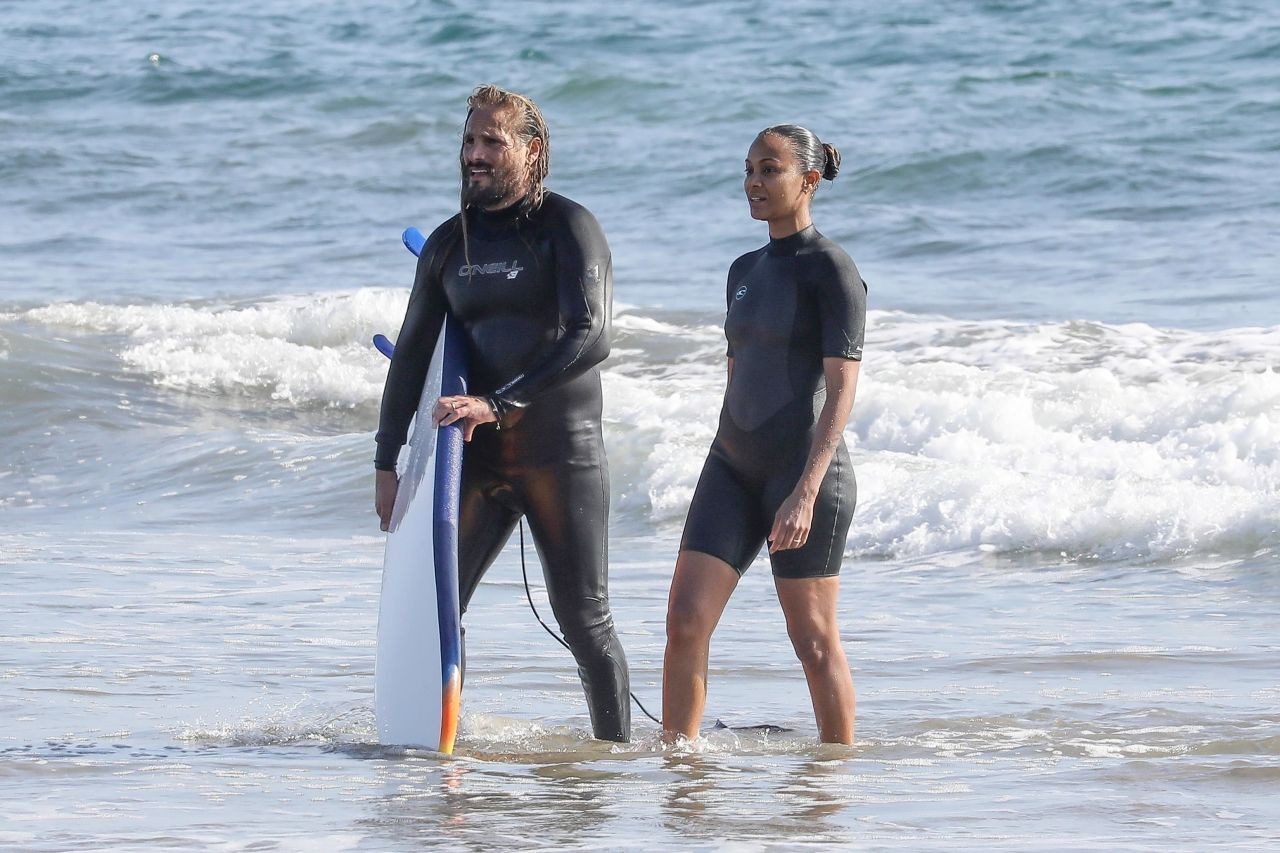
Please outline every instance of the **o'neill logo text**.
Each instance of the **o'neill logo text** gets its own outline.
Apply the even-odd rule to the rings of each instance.
[[[463,264],[460,268],[458,274],[460,278],[468,278],[474,275],[482,275],[505,274],[508,279],[516,279],[518,275],[524,268],[518,265],[517,261],[510,262],[496,262],[480,265],[471,265]]]

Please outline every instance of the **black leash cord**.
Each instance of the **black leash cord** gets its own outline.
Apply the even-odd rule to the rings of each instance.
[[[527,600],[537,620],[547,633],[551,636],[562,646],[572,654],[572,650],[565,640],[546,624],[538,612],[532,598],[527,573],[525,554],[523,518],[519,523],[520,558],[522,573]],[[645,715],[651,720],[661,726],[661,722],[649,712],[634,694],[630,692],[630,697]]]

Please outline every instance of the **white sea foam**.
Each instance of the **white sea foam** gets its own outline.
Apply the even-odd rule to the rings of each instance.
[[[1045,324],[963,321],[874,311],[858,398],[848,435],[859,474],[859,508],[848,544],[861,555],[918,556],[948,551],[1052,551],[1074,558],[1157,558],[1197,551],[1245,552],[1280,545],[1280,377],[1271,366],[1280,350],[1280,329],[1249,328],[1207,334],[1080,322]],[[715,423],[723,369],[718,346],[699,342],[675,376],[665,365],[614,367],[606,376],[615,463],[622,462],[622,475],[643,483],[654,519],[675,523],[683,516]],[[639,502],[637,494],[623,494],[623,508]]]
[[[1280,349],[1280,329],[1244,329],[1210,333],[1156,330],[1142,325],[965,323],[888,314],[878,318],[869,356],[851,430],[857,438],[862,503],[849,544],[862,553],[916,555],[951,549],[1062,550],[1073,556],[1164,556],[1198,550],[1248,550],[1280,543],[1280,378],[1270,365]]]
[[[1032,324],[872,312],[857,404],[847,433],[859,481],[859,505],[848,543],[853,554],[915,557],[944,552],[1060,551],[1070,558],[1162,558],[1190,552],[1240,553],[1280,546],[1280,376],[1272,366],[1280,352],[1280,328],[1243,328],[1207,333],[1082,322]],[[265,394],[301,406],[377,405],[387,364],[366,342],[375,331],[394,335],[405,305],[403,290],[364,289],[274,300],[245,306],[57,304],[27,312],[27,320],[125,337],[118,347],[121,360],[162,386],[205,389],[233,395]],[[628,306],[616,311],[614,356],[605,365],[606,427],[618,513],[641,523],[673,527],[681,522],[715,429],[724,381],[723,340],[716,317],[655,317]]]
[[[94,303],[60,303],[29,311],[26,318],[49,325],[128,336],[129,342],[119,353],[124,363],[164,386],[238,393],[268,393],[272,398],[299,404],[353,406],[379,398],[387,362],[368,343],[377,331],[395,335],[408,295],[401,289],[370,289],[291,297],[246,306],[138,305],[117,306]]]

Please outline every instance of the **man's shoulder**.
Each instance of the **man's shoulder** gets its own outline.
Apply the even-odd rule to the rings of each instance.
[[[460,214],[456,214],[435,228],[426,239],[418,253],[417,268],[419,277],[424,273],[438,275],[448,254],[460,239],[461,229],[459,228]]]
[[[436,227],[427,238],[426,243],[427,246],[433,246],[438,243],[451,240],[459,230],[459,226],[461,218],[461,213],[456,213]]]
[[[590,210],[583,205],[555,192],[547,191],[544,196],[541,207],[540,212],[547,222],[563,222],[570,225],[581,224],[599,228],[598,222]]]

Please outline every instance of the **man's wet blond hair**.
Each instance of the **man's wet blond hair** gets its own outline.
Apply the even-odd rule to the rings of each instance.
[[[522,95],[488,84],[476,88],[467,101],[468,108],[467,121],[478,108],[500,108],[512,111],[515,119],[513,131],[527,146],[534,138],[541,139],[541,150],[536,160],[530,167],[531,189],[520,202],[522,213],[528,213],[539,208],[546,193],[545,180],[549,173],[550,159],[550,139],[545,120],[538,106],[530,99]]]

